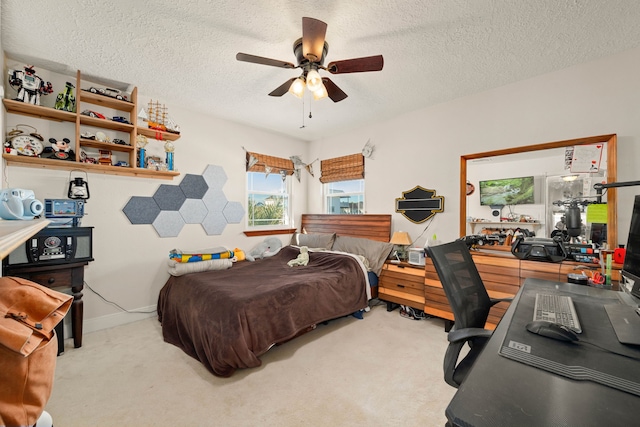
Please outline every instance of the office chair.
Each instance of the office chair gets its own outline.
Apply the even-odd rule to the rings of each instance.
[[[444,376],[446,383],[456,388],[461,385],[492,332],[484,328],[490,309],[495,304],[502,301],[511,301],[511,299],[491,299],[488,295],[478,271],[467,246],[461,239],[452,242],[427,248],[427,252],[432,260],[454,315],[454,325],[448,333],[449,345],[445,353],[444,366]],[[465,343],[469,344],[470,350],[459,363],[458,360]]]

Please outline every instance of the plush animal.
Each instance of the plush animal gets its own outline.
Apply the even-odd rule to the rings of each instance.
[[[290,267],[299,266],[305,266],[308,264],[309,258],[308,247],[306,246],[301,246],[300,249],[300,254],[294,259],[289,261],[288,264]]]
[[[247,261],[255,261],[256,259],[260,259],[273,256],[279,252],[282,247],[282,242],[277,238],[269,237],[252,249],[252,250],[245,254]]]
[[[46,157],[63,160],[68,160],[75,161],[75,155],[74,151],[70,147],[70,140],[67,138],[60,139],[50,138],[49,141],[52,144],[51,147],[47,147],[43,152],[43,157]]]
[[[243,261],[246,259],[246,255],[244,251],[238,248],[236,248],[233,250],[234,256],[232,259],[233,262],[242,261]]]

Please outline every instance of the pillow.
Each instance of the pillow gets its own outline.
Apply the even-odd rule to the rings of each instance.
[[[371,271],[379,276],[381,272],[384,263],[393,248],[393,244],[386,242],[376,241],[368,239],[345,236],[337,236],[333,245],[332,250],[346,252],[353,254],[364,256],[367,260]]]
[[[306,246],[309,248],[322,248],[331,250],[334,243],[336,237],[336,233],[311,233],[307,234],[303,233],[295,233],[292,237],[291,244],[298,246]]]

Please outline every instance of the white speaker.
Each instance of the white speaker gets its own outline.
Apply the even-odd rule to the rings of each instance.
[[[491,205],[490,207],[492,210],[492,216],[497,218],[500,219],[502,210],[504,206],[502,205]]]

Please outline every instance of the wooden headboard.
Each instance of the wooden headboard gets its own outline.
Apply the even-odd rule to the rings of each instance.
[[[302,214],[300,231],[311,233],[336,233],[337,235],[355,237],[366,238],[378,241],[389,242],[391,235],[391,215],[387,214],[340,215],[330,214]]]

